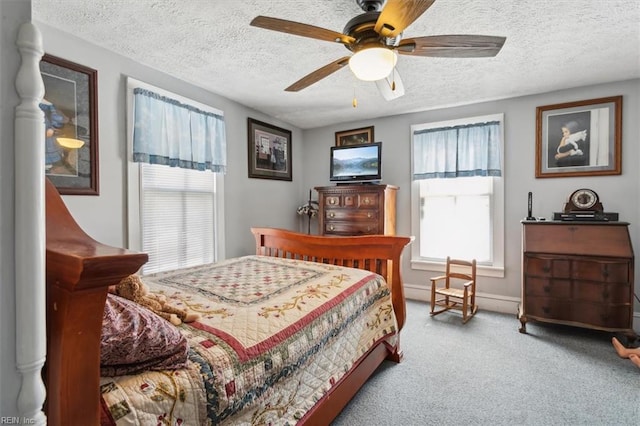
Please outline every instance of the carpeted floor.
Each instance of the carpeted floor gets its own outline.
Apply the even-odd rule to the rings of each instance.
[[[536,323],[527,323],[527,334],[518,333],[519,321],[512,315],[480,311],[464,326],[458,312],[450,312],[431,318],[428,303],[408,301],[407,322],[402,332],[403,362],[399,364],[385,362],[334,422],[336,426],[365,425],[640,425],[640,370],[628,360],[619,358],[614,351],[610,341],[613,334],[585,329]]]

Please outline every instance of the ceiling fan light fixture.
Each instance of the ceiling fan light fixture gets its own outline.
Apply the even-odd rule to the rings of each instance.
[[[388,76],[396,65],[397,59],[396,53],[390,49],[382,47],[371,47],[360,50],[353,54],[349,61],[349,66],[351,70],[358,79],[365,81],[374,81],[382,79]]]

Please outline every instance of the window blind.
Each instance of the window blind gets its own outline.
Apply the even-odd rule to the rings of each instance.
[[[199,171],[152,164],[141,163],[141,202],[142,248],[149,256],[149,260],[142,269],[144,274],[214,262],[216,258],[214,242],[215,238],[215,218],[216,186],[215,174],[209,171]]]

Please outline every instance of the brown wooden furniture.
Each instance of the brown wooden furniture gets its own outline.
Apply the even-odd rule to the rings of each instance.
[[[47,358],[45,368],[47,392],[46,410],[48,425],[99,425],[100,393],[99,389],[100,353],[100,340],[104,307],[108,286],[116,284],[123,278],[137,271],[147,260],[147,255],[101,244],[90,237],[80,228],[72,217],[54,185],[47,179],[46,184],[46,270],[47,304]]]
[[[476,259],[469,261],[447,257],[445,275],[435,277],[431,278],[431,310],[430,315],[433,316],[452,309],[462,310],[463,322],[464,324],[477,312],[476,297]],[[442,308],[436,311],[437,306]]]
[[[608,331],[620,331],[635,339],[633,324],[634,257],[627,222],[536,222],[522,221],[522,298],[519,311],[520,332],[525,333],[527,321],[533,320],[577,326]]]
[[[89,237],[76,223],[53,185],[47,181],[46,191],[47,215],[47,303],[48,307],[47,330],[48,345],[46,371],[48,425],[98,425],[100,421],[99,361],[100,339],[104,306],[108,287],[117,283],[124,277],[137,271],[147,259],[147,255],[103,245]],[[405,302],[400,272],[402,251],[411,238],[382,236],[353,237],[340,239],[306,235],[280,230],[254,228],[257,254],[283,257],[298,256],[317,261],[378,271],[389,280],[392,293],[392,300],[400,329],[405,321]],[[305,424],[326,424],[338,414],[367,379],[386,358],[399,362],[402,355],[398,342],[394,348],[384,341],[374,346],[331,392],[318,402],[312,413],[305,419]]]
[[[401,253],[413,238],[376,235],[377,236],[360,236],[337,238],[300,234],[278,229],[262,228],[252,228],[256,241],[256,253],[262,255],[299,259],[369,270],[384,276],[391,290],[392,301],[398,324],[398,330],[402,330],[406,317],[406,305],[401,276]],[[385,359],[400,362],[402,358],[399,335],[396,347],[390,347],[386,342],[381,342],[375,346],[361,359],[360,363],[305,416],[304,423],[310,425],[329,424],[340,412]]]
[[[319,234],[324,235],[395,235],[396,221],[396,195],[398,187],[390,185],[368,184],[355,184],[353,185],[340,185],[325,187],[315,187],[319,195]]]

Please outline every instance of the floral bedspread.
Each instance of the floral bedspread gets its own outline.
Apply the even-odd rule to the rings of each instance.
[[[117,425],[182,425],[255,424],[292,425],[298,422],[354,365],[376,343],[384,339],[395,345],[396,322],[387,285],[381,276],[366,271],[308,262],[259,256],[247,256],[213,264],[142,277],[154,293],[164,293],[172,303],[200,313],[203,317],[197,322],[179,326],[190,346],[188,367],[184,369],[148,372],[137,375],[101,379],[103,403]]]

